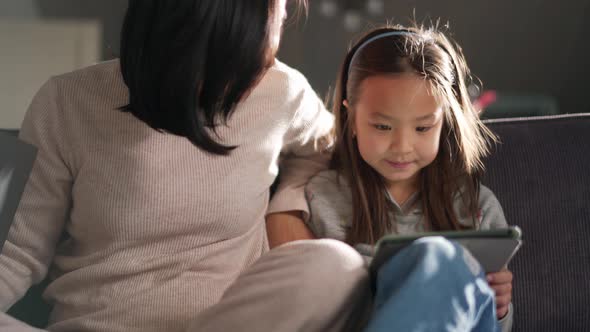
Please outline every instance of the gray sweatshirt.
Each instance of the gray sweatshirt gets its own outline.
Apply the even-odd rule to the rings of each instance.
[[[352,208],[352,196],[350,187],[344,178],[339,178],[336,170],[325,170],[314,176],[306,186],[305,191],[309,206],[308,226],[317,238],[330,238],[345,241],[347,231],[351,226],[353,213]],[[456,199],[455,208],[459,217],[459,222],[467,226],[474,226],[480,230],[503,228],[508,227],[501,205],[491,190],[481,184],[478,204],[481,212],[474,221],[472,217],[462,216],[461,211],[461,199]],[[388,201],[391,205],[390,219],[398,235],[409,235],[426,230],[422,209],[419,199],[418,194],[414,194],[401,205],[396,202],[391,195],[387,193]],[[500,320],[503,332],[509,332],[512,328],[513,309],[511,304],[508,314]],[[363,256],[372,256],[374,247],[366,244],[358,244],[354,246]]]

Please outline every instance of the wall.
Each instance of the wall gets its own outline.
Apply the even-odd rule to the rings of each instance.
[[[549,0],[523,0],[519,1],[503,0],[490,1],[454,0],[385,0],[384,14],[374,18],[375,22],[393,21],[407,23],[413,12],[418,20],[441,17],[443,22],[448,21],[454,38],[462,45],[472,72],[482,80],[485,88],[516,94],[543,94],[557,97],[562,112],[590,112],[590,99],[586,98],[587,79],[590,75],[590,42],[590,0],[570,0],[557,2]],[[280,59],[302,71],[321,95],[325,95],[333,82],[350,40],[360,36],[360,32],[352,33],[345,31],[339,19],[321,17],[318,10],[321,0],[310,0],[310,15],[287,28],[279,55]],[[118,54],[119,32],[127,1],[119,0],[1,0],[0,5],[0,17],[26,17],[64,19],[88,19],[100,21],[102,27],[101,59],[113,58]]]
[[[101,50],[103,59],[111,59],[118,56],[119,44],[119,35],[127,4],[127,0],[34,0],[41,16],[45,18],[66,19],[88,19],[100,21],[102,28],[102,35],[103,41]],[[11,2],[16,0],[7,0]]]
[[[35,3],[35,0],[4,0],[0,2],[0,18],[11,17],[36,17],[39,15],[38,8]]]
[[[590,69],[588,62],[590,58],[590,0],[571,0],[558,2],[547,0],[512,1],[508,0],[484,1],[454,0],[385,0],[384,14],[375,20],[381,22],[388,20],[406,23],[415,10],[415,17],[420,21],[428,17],[441,17],[443,22],[448,21],[454,38],[461,44],[473,73],[483,81],[485,88],[518,94],[543,94],[557,97],[562,112],[590,112],[590,100],[585,96]],[[306,22],[299,22],[299,32],[292,27],[287,29],[280,56],[283,61],[298,68],[306,74],[318,92],[324,94],[333,82],[350,40],[358,37],[360,33],[351,33],[344,31],[341,20],[323,18],[318,11],[320,0],[315,0],[311,2],[310,14]]]
[[[103,58],[105,42],[102,37],[103,25],[95,15],[79,15],[78,13],[69,15],[53,15],[40,4],[48,4],[54,1],[43,1],[7,0],[0,2],[0,73],[0,128],[19,128],[27,108],[37,90],[50,76],[70,71],[93,64]],[[81,9],[82,1],[70,2],[69,12]],[[111,25],[121,25],[117,22]],[[61,13],[66,12],[65,8]]]

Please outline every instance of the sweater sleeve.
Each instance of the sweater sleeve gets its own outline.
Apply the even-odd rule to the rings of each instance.
[[[480,229],[490,229],[507,228],[508,226],[507,222],[504,215],[503,210],[498,200],[491,190],[486,187],[482,185],[480,186],[479,205],[481,212],[481,216]]]
[[[21,298],[31,285],[40,282],[45,276],[54,254],[56,244],[64,227],[64,222],[69,212],[73,177],[67,162],[70,150],[65,149],[64,118],[60,111],[57,85],[53,80],[49,80],[34,97],[25,117],[20,133],[20,139],[32,144],[38,148],[37,157],[20,202],[0,258],[0,308],[4,311]]]
[[[304,192],[304,187],[311,177],[320,171],[326,169],[329,161],[332,142],[330,134],[334,124],[333,115],[327,110],[322,102],[302,75],[297,73],[291,81],[291,86],[297,86],[296,93],[291,95],[290,100],[287,105],[295,109],[293,118],[285,134],[279,162],[279,183],[276,191],[270,203],[267,214],[292,210],[303,211],[305,221],[309,215],[309,211]]]
[[[501,206],[498,200],[492,191],[483,185],[480,188],[480,193],[479,204],[481,211],[481,229],[490,229],[507,228],[508,224],[506,220]],[[512,329],[513,317],[514,313],[513,304],[511,303],[507,313],[499,322],[502,332],[510,332]]]
[[[512,330],[513,322],[513,318],[514,312],[512,303],[510,303],[509,308],[507,313],[503,318],[499,320],[500,327],[502,332],[511,332]]]
[[[319,173],[312,178],[305,187],[306,198],[309,205],[309,217],[307,221],[307,225],[317,238],[330,238],[342,241],[346,241],[346,233],[350,225],[352,218],[352,200],[349,186],[344,183],[344,180],[338,181],[338,173],[334,170],[327,170]]]

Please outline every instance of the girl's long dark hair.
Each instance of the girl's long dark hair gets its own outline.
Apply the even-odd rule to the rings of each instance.
[[[154,129],[185,137],[198,147],[213,154],[226,155],[235,147],[221,144],[215,134],[215,127],[226,122],[237,105],[256,84],[275,59],[270,48],[270,34],[276,21],[273,17],[278,9],[275,0],[130,0],[122,28],[120,61],[123,78],[129,90],[129,103],[121,109],[131,113]],[[305,4],[305,0],[300,0],[298,4]]]
[[[393,231],[385,184],[382,176],[363,160],[352,133],[354,122],[354,111],[362,81],[371,76],[412,73],[431,82],[433,93],[443,105],[445,111],[438,153],[434,161],[421,171],[421,180],[418,188],[427,227],[432,230],[448,230],[466,228],[460,222],[454,206],[455,199],[461,199],[465,208],[460,214],[472,218],[474,224],[478,214],[479,179],[483,171],[482,159],[489,151],[488,143],[496,138],[481,122],[468,94],[466,81],[471,77],[460,48],[435,29],[396,26],[376,29],[359,40],[350,50],[343,63],[336,86],[333,102],[333,111],[336,117],[335,138],[337,143],[331,167],[339,171],[351,187],[353,212],[352,226],[347,235],[347,240],[350,244],[363,243],[374,243],[382,236]],[[353,60],[353,56],[364,42],[378,35],[393,31],[403,31],[403,33],[374,40],[364,46]],[[346,99],[348,108],[342,104]]]

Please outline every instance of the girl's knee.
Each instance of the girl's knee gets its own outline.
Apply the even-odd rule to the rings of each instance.
[[[453,273],[460,271],[467,271],[474,276],[482,274],[482,269],[478,261],[472,256],[470,252],[458,243],[439,236],[432,237],[424,237],[414,241],[411,245],[404,249],[404,255],[418,263],[422,263],[426,272],[435,269],[437,274],[444,270],[449,270]]]
[[[411,244],[408,249],[415,252],[419,255],[425,256],[430,255],[435,255],[449,259],[452,259],[458,252],[462,250],[462,247],[457,243],[440,236],[431,236],[429,237],[425,237],[418,239]]]

